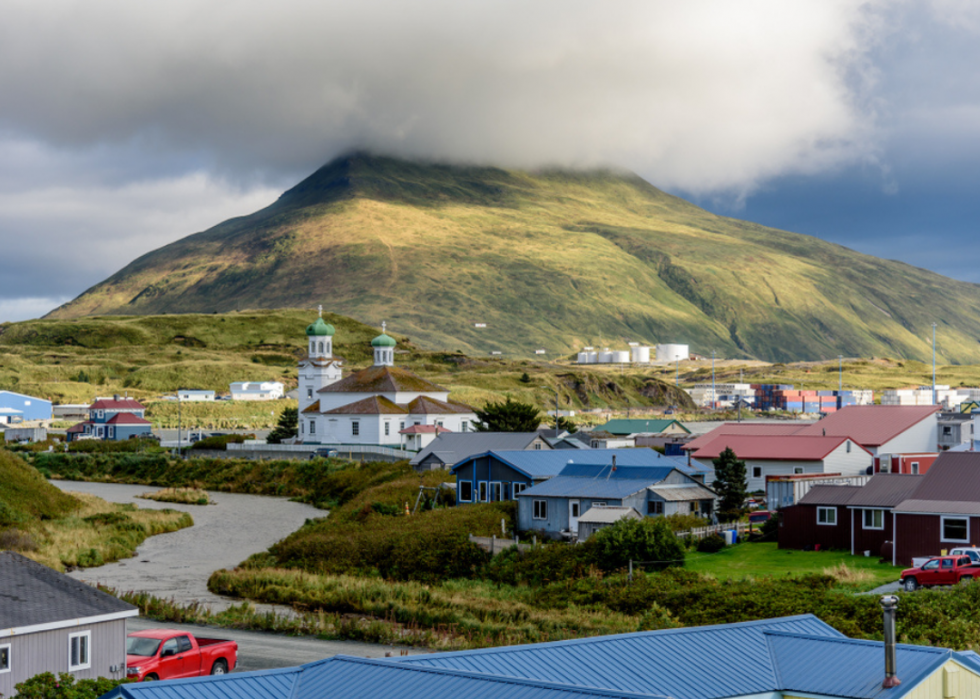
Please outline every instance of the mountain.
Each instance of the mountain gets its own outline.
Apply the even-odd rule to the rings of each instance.
[[[980,287],[894,261],[883,260],[814,238],[714,215],[625,172],[548,170],[532,172],[414,162],[359,153],[335,159],[257,213],[227,221],[147,254],[50,314],[55,319],[88,316],[228,311],[242,308],[323,307],[376,325],[385,319],[391,328],[424,345],[485,354],[493,350],[525,356],[538,347],[564,354],[586,345],[682,342],[698,353],[779,361],[854,356],[931,357],[932,322],[938,323],[939,358],[952,363],[980,362]]]

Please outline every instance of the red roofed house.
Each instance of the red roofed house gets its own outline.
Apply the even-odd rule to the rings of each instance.
[[[938,451],[938,406],[890,406],[872,405],[868,406],[849,406],[828,415],[816,423],[802,428],[796,434],[812,436],[818,435],[850,437],[876,455],[885,454],[929,453]]]
[[[135,437],[151,435],[151,423],[144,418],[145,407],[138,401],[116,395],[111,398],[98,398],[89,408],[89,420],[75,425],[67,431],[67,438],[70,442],[86,434],[104,440],[119,441]]]
[[[478,419],[472,407],[450,400],[448,390],[394,365],[395,340],[383,332],[372,341],[374,365],[343,378],[339,362],[332,357],[330,342],[335,330],[320,319],[307,329],[312,356],[300,361],[300,441],[309,444],[364,445],[418,448],[407,444],[427,442],[426,437],[434,438],[437,428],[443,431],[462,432],[473,430]],[[426,432],[408,433],[403,431],[413,427],[428,427],[433,429],[431,436]]]
[[[746,462],[748,491],[765,490],[767,476],[802,474],[827,474],[857,475],[865,473],[872,464],[872,454],[855,441],[847,437],[801,436],[797,434],[788,434],[772,436],[732,435],[721,434],[689,455],[691,459],[712,472],[706,479],[706,486],[713,482],[713,462],[727,448],[731,448],[739,459]]]

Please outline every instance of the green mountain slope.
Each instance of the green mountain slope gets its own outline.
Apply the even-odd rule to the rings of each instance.
[[[877,259],[818,239],[711,214],[627,173],[550,171],[529,173],[492,168],[433,165],[358,154],[335,160],[281,196],[275,204],[250,216],[233,219],[147,254],[50,315],[61,319],[100,314],[142,314],[226,311],[241,308],[314,307],[321,302],[329,310],[376,324],[386,319],[392,328],[426,345],[482,353],[494,350],[523,355],[540,346],[555,353],[628,341],[689,343],[696,352],[774,360],[883,355],[923,359],[931,355],[931,323],[938,322],[941,359],[958,363],[980,360],[980,286],[952,280],[902,263]]]

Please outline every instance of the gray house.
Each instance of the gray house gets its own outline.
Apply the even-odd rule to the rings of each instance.
[[[669,463],[661,466],[638,466],[616,465],[615,459],[611,465],[599,465],[570,463],[555,477],[534,485],[518,493],[518,528],[522,531],[538,531],[553,538],[577,536],[581,514],[593,508],[612,507],[626,507],[648,516],[660,516],[676,514],[696,514],[709,517],[713,510],[716,494],[693,478]]]
[[[537,432],[523,433],[479,432],[442,433],[409,462],[417,472],[449,468],[470,456],[493,451],[532,450],[548,450],[552,448],[544,436]]]
[[[632,519],[639,520],[643,517],[633,507],[609,506],[597,506],[589,509],[579,518],[578,523],[577,537],[578,541],[584,541],[600,529],[611,526],[624,519]]]
[[[13,696],[15,685],[43,672],[69,672],[78,679],[104,677],[122,679],[126,672],[126,618],[138,616],[137,608],[14,552],[4,551],[0,553],[0,696]]]

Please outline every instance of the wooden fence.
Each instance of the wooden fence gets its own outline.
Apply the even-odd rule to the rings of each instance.
[[[499,538],[495,536],[488,537],[484,537],[469,535],[469,541],[479,546],[493,555],[496,555],[513,546],[518,546],[521,551],[528,551],[536,542],[536,538],[532,539],[532,543],[520,543],[519,539],[515,539]]]
[[[744,522],[738,522],[736,523],[720,524],[697,528],[686,531],[676,532],[676,535],[681,538],[691,537],[698,540],[702,539],[713,534],[719,534],[724,531],[729,530],[735,530],[740,538],[748,533],[750,525]]]

